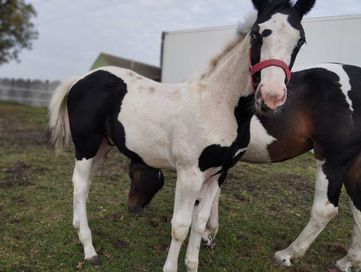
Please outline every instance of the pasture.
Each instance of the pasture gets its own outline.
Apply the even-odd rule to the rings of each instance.
[[[127,210],[127,197],[129,186],[127,171],[128,161],[114,149],[108,154],[107,159],[94,178],[90,191],[88,206],[89,223],[92,230],[94,246],[100,255],[102,263],[100,267],[93,267],[82,261],[83,256],[82,247],[72,225],[72,187],[71,178],[74,162],[71,148],[59,156],[55,155],[48,142],[46,109],[1,102],[0,107],[0,271],[123,271],[127,272],[160,271],[166,258],[170,238],[175,176],[173,172],[165,172],[166,185],[141,215],[129,214]],[[340,203],[340,213],[321,234],[304,258],[296,262],[291,269],[282,268],[272,263],[272,256],[275,251],[286,247],[294,240],[308,220],[313,197],[315,163],[311,153],[281,164],[267,165],[239,163],[232,169],[224,185],[220,203],[220,229],[214,249],[201,249],[199,271],[239,271],[299,271],[306,272],[325,271],[328,266],[345,255],[352,228],[348,202],[343,191]],[[179,262],[183,264],[185,247]]]

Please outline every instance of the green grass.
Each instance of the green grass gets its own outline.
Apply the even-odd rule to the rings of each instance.
[[[126,158],[114,149],[94,179],[91,187],[88,205],[89,222],[93,233],[94,246],[101,257],[102,266],[93,267],[82,261],[83,253],[76,233],[72,227],[72,189],[71,176],[74,160],[71,149],[57,157],[49,146],[47,138],[47,111],[43,108],[35,108],[0,102],[0,271],[128,271],[132,272],[151,271],[161,271],[165,260],[170,239],[172,208],[175,180],[175,173],[166,172],[166,185],[141,216],[127,213],[127,197],[129,186]],[[323,271],[334,261],[343,257],[351,234],[352,220],[344,192],[340,202],[340,213],[321,234],[303,259],[296,262],[292,268],[282,268],[273,264],[272,259],[274,251],[282,249],[295,239],[308,220],[313,196],[315,163],[311,153],[281,164],[265,165],[238,163],[231,172],[224,185],[220,205],[220,229],[214,250],[201,249],[199,271],[241,271],[299,271],[308,272]],[[185,271],[183,263],[185,249],[183,248],[179,262],[180,271]]]

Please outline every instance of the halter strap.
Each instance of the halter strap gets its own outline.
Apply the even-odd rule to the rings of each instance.
[[[267,67],[274,66],[282,68],[285,74],[286,78],[286,83],[290,82],[291,76],[291,72],[289,67],[284,61],[276,59],[270,59],[262,61],[254,65],[252,65],[251,56],[251,47],[249,50],[249,69],[251,80],[251,88],[252,94],[255,90],[255,86],[253,78],[253,75]]]

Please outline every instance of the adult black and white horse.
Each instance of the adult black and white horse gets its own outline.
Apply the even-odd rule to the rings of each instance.
[[[91,232],[88,225],[86,209],[86,203],[92,174],[99,165],[110,144],[114,145],[135,163],[141,163],[152,168],[168,168],[177,170],[177,179],[172,227],[172,240],[163,271],[177,271],[180,248],[192,225],[186,256],[187,271],[197,271],[199,248],[201,236],[205,229],[213,201],[219,190],[219,183],[225,179],[228,169],[234,165],[246,150],[249,140],[249,128],[252,115],[247,107],[254,98],[249,89],[256,89],[256,107],[273,111],[283,105],[286,99],[286,86],[293,63],[298,51],[305,39],[301,23],[302,16],[311,9],[316,0],[299,0],[293,7],[288,0],[252,0],[258,11],[258,15],[250,33],[245,39],[239,39],[222,54],[207,73],[199,80],[173,85],[157,83],[128,70],[114,67],[103,67],[92,72],[77,80],[68,82],[58,88],[53,96],[50,107],[50,126],[54,143],[59,147],[71,138],[75,144],[76,160],[73,177],[74,193],[74,206],[73,225],[78,230],[79,238],[84,248],[85,260],[97,261],[97,254],[93,246]],[[202,202],[194,208],[197,196],[202,196]],[[249,58],[254,66],[249,67]]]
[[[314,203],[312,207],[311,217],[307,225],[294,242],[286,249],[276,252],[275,257],[278,263],[287,266],[291,266],[291,260],[302,257],[312,243],[327,224],[338,212],[338,202],[342,184],[344,184],[349,197],[354,220],[354,226],[351,243],[347,255],[336,263],[337,267],[342,271],[351,271],[351,268],[361,269],[361,68],[356,66],[337,64],[324,64],[293,73],[292,78],[288,85],[289,98],[276,117],[259,113],[252,117],[251,124],[251,139],[247,150],[240,160],[257,163],[280,162],[297,156],[313,149],[317,164],[317,168]],[[130,193],[129,203],[130,209],[143,208],[163,185],[164,177],[154,177],[139,165],[132,165],[131,169],[132,189]],[[205,244],[210,244],[218,230],[218,197],[216,197],[203,239]]]

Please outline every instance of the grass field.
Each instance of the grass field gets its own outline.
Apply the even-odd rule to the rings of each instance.
[[[127,212],[127,197],[129,186],[127,174],[127,160],[115,150],[111,151],[106,161],[94,179],[90,192],[88,207],[89,222],[93,233],[94,245],[101,257],[102,265],[95,268],[83,262],[82,248],[72,227],[72,188],[71,177],[74,161],[71,149],[57,157],[49,146],[46,132],[47,120],[46,109],[6,103],[0,103],[0,271],[127,271],[132,272],[161,271],[170,241],[171,220],[175,180],[175,173],[166,172],[166,185],[141,215],[134,215]],[[312,154],[307,154],[296,159],[277,165],[260,165],[240,163],[232,170],[224,185],[220,205],[220,229],[214,250],[201,249],[199,271],[255,271],[294,271],[311,272],[324,271],[334,261],[344,256],[350,238],[352,226],[351,215],[344,191],[340,203],[340,213],[329,225],[312,246],[304,258],[296,262],[292,268],[281,268],[272,263],[273,252],[284,248],[297,236],[308,220],[313,196],[313,181],[315,169]],[[185,271],[183,263],[185,249],[183,247],[178,271]]]

